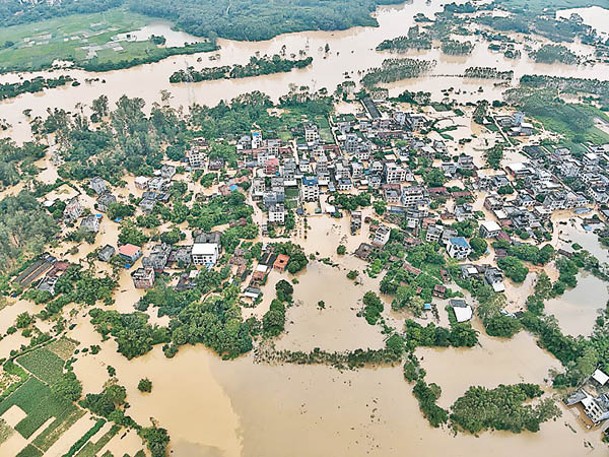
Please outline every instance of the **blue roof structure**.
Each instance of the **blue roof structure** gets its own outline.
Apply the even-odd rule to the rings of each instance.
[[[464,248],[469,248],[470,246],[466,239],[463,237],[452,237],[454,238],[450,238],[449,242],[454,245],[457,246]]]
[[[317,177],[308,177],[306,176],[302,178],[302,181],[303,185],[310,186],[316,185],[318,184],[318,180]]]

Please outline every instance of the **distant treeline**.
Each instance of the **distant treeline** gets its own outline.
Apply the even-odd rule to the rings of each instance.
[[[539,75],[523,75],[520,80],[520,85],[534,89],[553,89],[560,93],[573,94],[584,94],[596,98],[604,110],[609,110],[609,81],[605,81],[597,79],[573,78],[568,78],[555,76]]]
[[[284,72],[288,72],[295,68],[304,68],[311,64],[313,60],[310,56],[304,59],[296,60],[284,59],[278,55],[274,55],[271,57],[265,56],[260,58],[256,57],[251,57],[249,63],[245,65],[239,65],[204,68],[196,71],[193,67],[175,72],[170,76],[170,83],[187,82],[196,82],[221,79],[233,79],[264,75]]]
[[[557,62],[572,65],[578,64],[579,60],[578,56],[566,47],[562,45],[555,45],[547,44],[535,51],[531,52],[530,56],[535,62],[551,64]]]
[[[182,0],[178,2],[171,0],[64,0],[60,2],[24,2],[20,0],[2,0],[0,4],[0,27],[29,23],[47,19],[85,13],[101,12],[115,7],[124,6],[135,12],[154,17],[172,20],[178,28],[195,35],[213,38],[220,37],[241,40],[264,40],[285,33],[309,30],[342,30],[357,26],[377,26],[377,21],[370,15],[379,4],[398,4],[403,0],[335,0],[331,2],[319,0],[275,0],[272,4],[250,0]]]
[[[501,71],[496,68],[488,67],[470,67],[465,70],[464,76],[467,78],[484,79],[494,79],[509,80],[513,79],[514,73],[512,70],[506,71]]]
[[[49,2],[45,1],[35,2],[27,2],[20,0],[4,0],[0,2],[0,26],[7,27],[13,25],[25,24],[60,17],[64,17],[76,14],[82,14],[102,12],[122,5],[125,0],[64,0],[60,2]]]
[[[374,68],[368,71],[362,79],[362,84],[367,87],[372,87],[380,83],[389,83],[405,79],[416,78],[429,71],[436,65],[437,61],[432,61],[412,59],[385,59],[380,68]]]
[[[450,55],[470,55],[474,48],[474,44],[469,41],[462,41],[447,39],[442,41],[441,45],[441,49],[443,53]]]
[[[48,88],[53,88],[63,86],[74,81],[70,76],[61,76],[57,78],[50,79],[46,79],[40,76],[41,77],[36,77],[30,80],[21,81],[16,83],[10,83],[0,84],[0,100],[3,100],[16,97],[19,95],[26,93],[33,93],[40,92]]]
[[[407,35],[385,40],[376,47],[376,50],[380,51],[387,50],[400,53],[413,49],[418,50],[426,50],[432,48],[432,41],[431,36],[417,25],[410,28]]]

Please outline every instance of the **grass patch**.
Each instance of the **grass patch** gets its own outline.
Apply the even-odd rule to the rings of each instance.
[[[93,45],[102,45],[110,42],[114,35],[139,29],[151,21],[146,17],[135,14],[126,14],[121,10],[111,10],[102,13],[75,15],[47,20],[35,23],[15,26],[0,29],[0,44],[11,40],[16,45],[0,50],[0,71],[11,71],[36,70],[51,66],[55,59],[80,61],[85,59],[88,53],[81,47]]]
[[[509,10],[526,10],[532,12],[538,13],[548,9],[555,11],[562,9],[582,8],[584,7],[597,6],[606,7],[607,5],[606,0],[553,0],[552,2],[548,2],[545,0],[502,0],[496,3]]]
[[[0,43],[12,42],[12,46],[0,48],[0,72],[19,71],[35,71],[50,67],[55,60],[72,61],[79,67],[91,68],[95,71],[104,71],[116,65],[126,68],[132,63],[137,64],[145,62],[156,61],[173,54],[179,54],[181,49],[186,53],[193,53],[187,47],[174,48],[157,46],[150,41],[116,41],[116,35],[135,31],[150,23],[153,19],[121,9],[113,9],[103,12],[90,14],[74,15],[0,29]],[[200,52],[213,49],[210,44],[209,49],[199,49]],[[118,50],[112,49],[118,46],[123,49]],[[99,46],[103,48],[91,49]]]
[[[18,453],[16,457],[42,457],[43,453],[38,449],[32,445],[30,444],[21,451]]]
[[[55,417],[56,419],[42,434],[37,437],[36,442],[45,441],[40,438],[50,434],[50,429],[58,426],[63,420],[76,412],[80,412],[73,404],[66,400],[56,397],[51,391],[49,387],[37,379],[31,377],[13,393],[7,398],[0,403],[0,415],[4,414],[11,406],[17,405],[28,415],[14,427],[23,437],[27,439],[43,425],[50,418]]]
[[[99,419],[82,437],[73,444],[69,450],[63,457],[73,457],[77,452],[80,449],[88,442],[90,438],[94,436],[103,426],[106,422],[105,419]]]
[[[431,105],[437,113],[438,112],[446,112],[451,110],[451,107],[445,104],[436,102],[432,102]]]
[[[39,449],[46,451],[73,425],[85,414],[85,411],[75,407],[73,404],[73,409],[69,410],[66,415],[61,416],[56,419],[39,435],[36,438],[33,442]]]
[[[6,362],[0,371],[0,402],[18,388],[28,377],[27,372],[13,362]]]
[[[46,346],[46,350],[47,349],[55,354],[63,360],[66,361],[72,356],[78,344],[77,342],[71,339],[63,337],[59,339],[52,342]]]
[[[60,380],[63,373],[63,368],[65,364],[65,361],[45,347],[35,350],[22,356],[17,359],[17,362],[28,371],[48,384],[53,384]]]
[[[568,123],[565,123],[557,119],[546,117],[538,117],[537,120],[542,123],[545,129],[559,134],[564,136],[566,141],[573,141],[576,139],[581,138],[585,142],[591,142],[595,144],[603,144],[609,142],[609,135],[596,127],[591,127],[582,132],[578,132],[573,130]]]

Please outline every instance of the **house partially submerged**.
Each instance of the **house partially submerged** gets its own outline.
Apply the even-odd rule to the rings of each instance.
[[[453,309],[457,322],[461,323],[462,322],[466,322],[472,319],[473,315],[473,310],[470,305],[467,304],[465,300],[461,299],[451,299],[449,302],[449,306]]]
[[[131,276],[135,287],[139,289],[146,289],[154,287],[155,273],[153,268],[143,268],[141,267],[131,273]]]
[[[602,426],[603,430],[609,428],[609,398],[609,392],[607,388],[609,381],[609,376],[600,369],[596,369],[592,376],[576,391],[565,400],[566,406],[573,406],[577,405],[581,407],[587,419],[591,422],[592,426]]]

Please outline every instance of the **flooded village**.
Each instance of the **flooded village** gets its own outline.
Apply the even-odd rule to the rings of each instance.
[[[355,455],[510,455],[606,456],[609,422],[609,121],[609,64],[603,51],[609,46],[609,33],[595,17],[609,12],[601,7],[560,11],[550,20],[559,31],[574,29],[572,41],[547,38],[542,27],[530,34],[501,30],[494,20],[518,12],[485,8],[485,2],[415,2],[378,8],[373,14],[379,26],[284,34],[267,41],[241,42],[219,38],[217,51],[172,56],[155,63],[99,73],[64,65],[44,71],[0,73],[0,85],[66,74],[80,82],[0,100],[0,236],[0,456],[161,456],[198,457]],[[141,29],[112,39],[138,41],[166,35],[174,47],[203,39],[170,29],[170,23],[155,20]],[[579,58],[577,64],[537,59],[537,53],[559,44]],[[234,71],[250,71],[254,63],[286,67],[241,78]],[[208,76],[221,67],[223,77]]]

